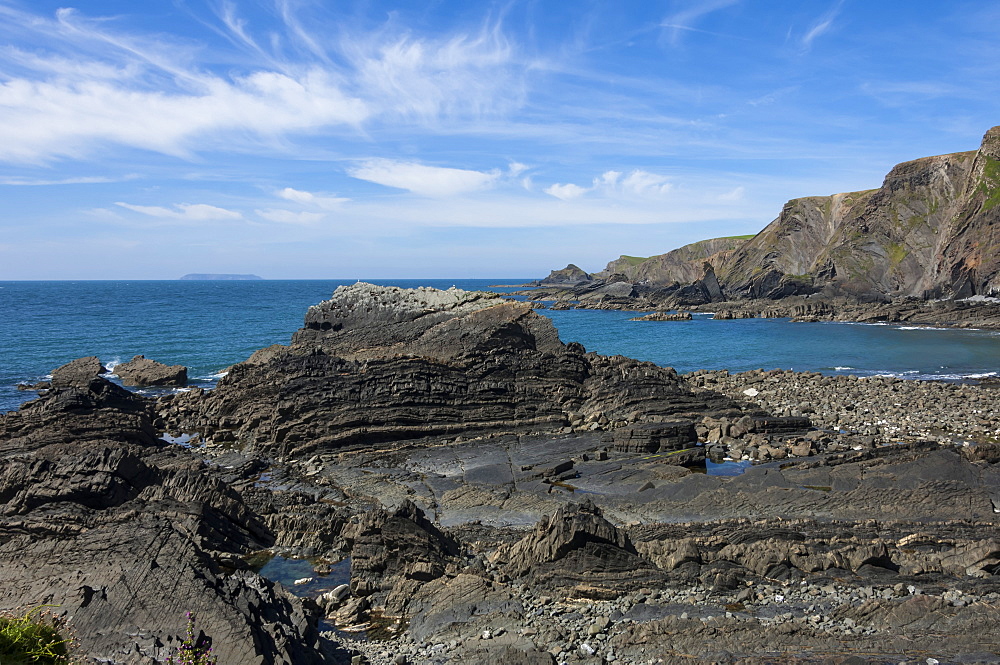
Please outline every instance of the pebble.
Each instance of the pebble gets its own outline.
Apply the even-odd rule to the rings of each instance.
[[[873,441],[855,444],[863,448],[870,443],[900,440],[940,440],[940,430],[948,430],[942,441],[949,443],[986,436],[1000,437],[1000,395],[987,387],[899,379],[891,377],[831,377],[809,372],[755,370],[734,374],[724,371],[697,371],[687,377],[692,386],[720,391],[733,397],[752,400],[768,411],[790,415],[795,411],[807,415],[817,428],[850,433],[864,437],[876,437]],[[982,408],[968,408],[971,402]],[[760,389],[762,381],[766,382],[766,389]]]

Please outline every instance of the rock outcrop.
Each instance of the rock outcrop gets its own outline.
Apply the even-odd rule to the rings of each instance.
[[[359,517],[355,522],[346,525],[342,535],[348,544],[352,563],[351,593],[357,598],[365,598],[365,604],[374,606],[381,612],[398,616],[406,607],[416,591],[424,584],[442,576],[447,566],[458,561],[459,545],[432,524],[421,510],[411,502],[407,501],[394,510],[379,509]]]
[[[541,285],[575,285],[592,281],[593,277],[583,270],[574,264],[568,264],[564,269],[551,271],[549,275],[541,281]]]
[[[570,585],[591,587],[614,586],[616,591],[623,591],[640,583],[648,584],[657,577],[657,571],[651,563],[639,557],[632,543],[624,533],[604,518],[600,508],[588,501],[562,508],[540,521],[532,531],[520,541],[499,550],[495,556],[503,569],[513,577],[529,577],[532,584],[543,585]]]
[[[493,433],[556,431],[586,424],[598,429],[732,406],[705,398],[693,399],[673,370],[617,356],[609,358],[586,352],[579,344],[562,344],[550,320],[537,315],[528,304],[502,300],[489,294],[423,289],[414,291],[358,284],[337,289],[332,299],[310,309],[305,327],[295,334],[292,345],[235,365],[210,394],[193,391],[164,402],[161,414],[171,431],[199,432],[212,443],[236,442],[242,447],[292,457],[319,450],[406,441],[416,438],[470,436]]]
[[[128,362],[114,366],[114,372],[126,386],[144,387],[148,386],[181,387],[187,385],[187,368],[181,365],[169,366],[147,358],[142,355],[137,355]]]
[[[752,236],[737,236],[699,241],[663,254],[646,258],[623,256],[609,263],[603,271],[593,274],[595,278],[606,279],[615,274],[622,275],[632,283],[667,286],[675,283],[683,285],[694,283],[704,277],[704,262],[720,266],[730,254],[746,242]]]
[[[692,320],[692,316],[690,312],[684,311],[678,311],[676,312],[654,312],[650,314],[638,317],[631,318],[630,321],[688,321]]]
[[[108,371],[96,356],[89,356],[74,360],[53,370],[51,384],[56,387],[85,386],[89,384],[91,380]]]
[[[324,660],[315,622],[298,599],[251,572],[235,570],[242,555],[271,545],[273,537],[261,520],[219,476],[188,452],[157,440],[147,400],[100,378],[92,378],[88,383],[54,388],[45,396],[23,406],[20,411],[0,416],[0,609],[52,604],[73,628],[83,653],[102,662],[141,663],[159,662],[179,647],[184,635],[186,611],[196,614],[198,629],[211,638],[214,653],[225,662],[266,663],[318,663]]]
[[[153,401],[93,375],[100,363],[86,358],[43,397],[0,419],[0,611],[27,604],[55,603],[76,631],[86,658],[107,663],[161,663],[183,637],[185,611],[192,611],[222,663],[500,663],[774,662],[790,655],[800,662],[995,662],[1000,642],[1000,393],[990,387],[774,371],[677,373],[624,358],[599,356],[560,342],[551,324],[523,304],[462,291],[400,290],[357,284],[312,309],[290,345],[265,348],[234,368],[215,391],[172,392]],[[302,599],[251,572],[246,556],[263,549],[308,558],[316,574],[289,585]],[[317,631],[317,607],[342,628],[368,629],[369,642]],[[785,303],[801,316],[833,316],[838,309],[805,298]],[[190,435],[182,448],[157,438],[162,429]],[[319,581],[347,556],[352,576]],[[777,312],[752,300],[746,312]],[[614,278],[601,287],[635,287]]]

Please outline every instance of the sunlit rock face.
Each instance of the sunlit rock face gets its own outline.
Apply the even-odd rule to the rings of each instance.
[[[536,315],[528,304],[502,300],[494,295],[456,290],[406,289],[360,284],[338,288],[331,299],[311,308],[289,347],[272,347],[233,367],[214,391],[175,396],[160,412],[173,429],[196,431],[215,443],[229,442],[282,455],[295,455],[350,445],[396,442],[428,437],[448,437],[517,432],[551,432],[571,428],[613,428],[631,422],[662,419],[719,408],[718,399],[692,396],[674,370],[621,357],[605,357],[585,352],[579,344],[563,344],[549,319]]]

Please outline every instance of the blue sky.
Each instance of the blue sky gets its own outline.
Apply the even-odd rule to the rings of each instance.
[[[639,1],[408,2],[292,0],[92,0],[68,2],[0,0],[0,279],[171,279],[189,272],[251,272],[269,278],[538,277],[571,261],[592,272],[620,254],[653,255],[699,239],[759,232],[790,198],[877,187],[893,164],[923,156],[976,149],[987,128],[1000,123],[1000,4],[989,2],[739,0]]]

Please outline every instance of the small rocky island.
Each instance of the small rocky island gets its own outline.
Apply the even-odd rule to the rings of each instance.
[[[605,357],[561,341],[550,320],[493,294],[384,287],[358,283],[311,308],[290,344],[265,348],[233,367],[215,388],[143,397],[103,378],[96,357],[57,373],[37,399],[0,419],[0,609],[51,603],[75,629],[83,662],[155,663],[176,651],[190,610],[222,663],[545,663],[853,663],[998,662],[1000,635],[1000,404],[992,388],[782,372],[698,372],[687,374],[619,356]],[[312,572],[286,587],[255,572],[273,554],[308,560]],[[311,594],[302,591],[348,558],[348,581]]]

